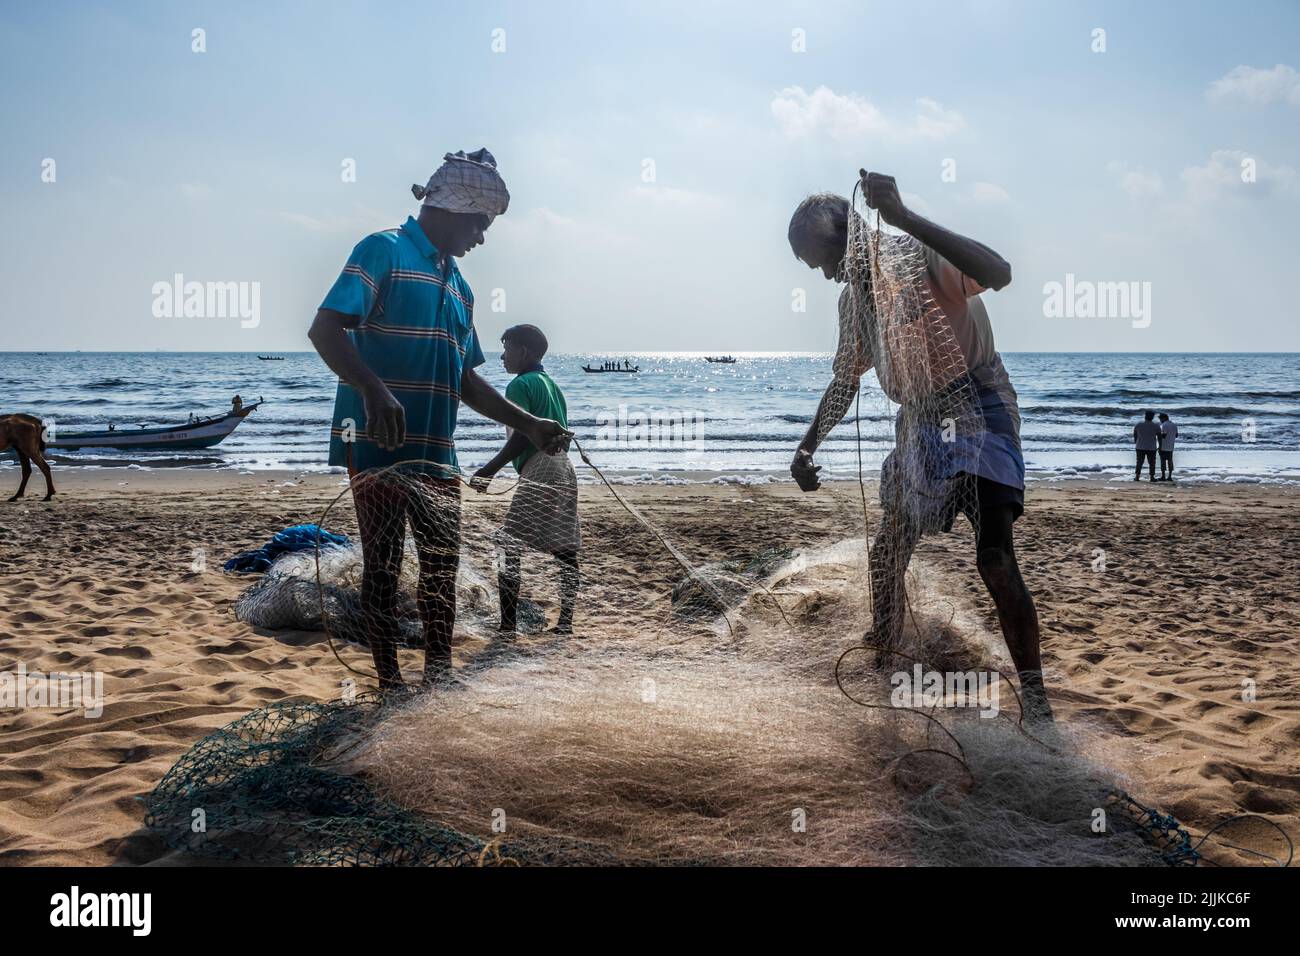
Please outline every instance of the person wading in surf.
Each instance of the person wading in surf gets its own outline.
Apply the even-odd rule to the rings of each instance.
[[[956,510],[964,510],[974,526],[977,569],[995,605],[1004,638],[1019,673],[1025,716],[1046,722],[1053,719],[1043,684],[1039,624],[1034,601],[1021,575],[1013,544],[1013,523],[1024,512],[1024,465],[1020,447],[1017,397],[994,345],[992,328],[979,293],[1002,289],[1011,282],[1011,266],[989,247],[930,222],[905,207],[893,177],[860,171],[864,201],[885,223],[907,234],[894,240],[924,262],[924,274],[916,278],[932,306],[926,316],[960,347],[964,380],[972,388],[983,421],[977,460],[947,478],[953,490],[947,503],[949,529]],[[904,573],[920,534],[925,533],[896,494],[884,494],[894,475],[905,470],[906,449],[897,447],[882,466],[882,524],[870,550],[870,579],[874,613],[872,642],[882,648],[896,648],[902,627],[906,603]],[[874,366],[872,316],[854,313],[848,286],[839,301],[839,344],[833,365],[833,378],[795,455],[790,472],[805,493],[821,487],[813,456],[822,438],[843,419],[857,394],[861,375]],[[851,205],[842,195],[818,194],[801,201],[790,220],[788,238],[795,256],[831,281],[845,281]],[[925,397],[892,393],[882,381],[887,396],[900,404],[900,422],[908,404]]]

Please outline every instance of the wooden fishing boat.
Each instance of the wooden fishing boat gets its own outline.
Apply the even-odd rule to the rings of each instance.
[[[584,372],[591,373],[636,373],[640,371],[639,366],[627,368],[620,367],[606,368],[595,368],[585,365],[582,368]]]
[[[264,356],[259,354],[257,359],[264,361],[283,361],[285,357],[281,356]]]
[[[107,430],[90,432],[66,432],[56,429],[55,440],[48,442],[48,448],[65,450],[83,448],[150,449],[181,449],[210,447],[219,443],[235,430],[239,423],[262,403],[260,396],[257,402],[232,408],[223,415],[211,416],[172,426],[125,428],[111,427]]]
[[[718,357],[706,356],[706,361],[710,363],[719,364],[735,364],[738,360],[734,357]]]

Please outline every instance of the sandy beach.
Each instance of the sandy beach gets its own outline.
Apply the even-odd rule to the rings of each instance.
[[[256,707],[291,698],[332,700],[347,677],[319,633],[259,631],[235,620],[229,605],[252,579],[221,572],[221,562],[291,524],[315,520],[343,487],[340,475],[110,469],[80,473],[58,472],[59,496],[49,505],[34,497],[0,507],[0,577],[6,614],[0,624],[0,668],[103,673],[103,715],[40,707],[7,711],[0,729],[0,862],[7,864],[144,864],[167,859],[168,849],[142,826],[142,800],[177,759],[202,736]],[[1021,563],[1041,614],[1049,692],[1060,716],[1101,728],[1138,794],[1200,833],[1232,813],[1260,813],[1300,836],[1300,678],[1296,666],[1300,610],[1294,598],[1295,568],[1300,565],[1300,490],[1288,487],[1161,486],[1079,481],[1030,487],[1027,513],[1017,526]],[[791,484],[627,487],[620,490],[695,560],[745,556],[770,547],[809,549],[863,534],[858,485],[845,481],[804,496]],[[598,546],[620,508],[602,486],[582,487],[587,580],[665,591],[681,573],[662,548],[615,554]],[[996,620],[973,568],[967,533],[926,539],[917,560],[964,584],[948,597],[996,632]],[[578,612],[577,626],[587,640],[599,641],[607,626]],[[367,664],[365,652],[348,647],[344,658]],[[1243,681],[1252,681],[1256,700],[1243,700]],[[408,674],[419,656],[406,652]],[[473,648],[462,642],[458,661]]]

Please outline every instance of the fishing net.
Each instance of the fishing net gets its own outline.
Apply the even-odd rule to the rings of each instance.
[[[351,536],[354,546],[285,558],[241,599],[244,617],[324,632],[338,656],[340,679],[385,687],[384,696],[327,704],[281,704],[256,712],[203,740],[173,768],[148,801],[150,825],[170,844],[191,853],[269,862],[341,864],[807,864],[1156,865],[1190,860],[1175,820],[1125,810],[1128,781],[1109,765],[1103,739],[1083,725],[1049,730],[1025,724],[1001,639],[962,603],[963,584],[911,554],[921,536],[947,530],[961,512],[978,528],[978,495],[966,478],[981,453],[985,425],[978,387],[927,288],[925,258],[913,242],[873,229],[853,210],[840,316],[856,347],[836,361],[837,400],[846,409],[868,364],[879,382],[867,399],[895,413],[894,435],[875,444],[881,470],[879,505],[844,514],[839,534],[813,541],[795,521],[772,527],[760,547],[740,547],[682,498],[630,500],[607,480],[577,440],[571,454],[533,454],[516,478],[499,477],[484,490],[432,463],[416,462],[360,473],[311,520]],[[937,694],[900,693],[915,671],[912,691],[939,674]]]
[[[842,271],[846,286],[840,301],[840,345],[834,367],[835,413],[827,417],[819,442],[856,399],[860,404],[856,422],[862,421],[860,379],[869,369],[875,374],[865,399],[878,418],[894,418],[894,440],[876,443],[876,460],[859,463],[879,468],[880,523],[871,546],[871,598],[874,611],[870,642],[878,648],[882,668],[900,663],[890,652],[899,647],[907,604],[907,574],[915,546],[923,535],[952,530],[955,518],[964,514],[977,535],[981,519],[975,477],[986,431],[982,403],[970,368],[952,327],[935,300],[933,268],[922,245],[909,236],[891,234],[870,226],[857,189],[849,212],[847,249]]]
[[[317,587],[315,619],[337,649],[341,680],[372,684],[377,643],[389,641],[408,688],[329,703],[286,702],[253,712],[201,741],[167,774],[147,801],[147,822],[171,847],[208,859],[304,865],[421,865],[1161,863],[1161,855],[1120,819],[1100,834],[1092,821],[1123,779],[1072,745],[1037,739],[1021,725],[1012,694],[993,718],[936,706],[894,706],[888,681],[858,649],[871,620],[861,596],[869,571],[862,537],[736,553],[723,540],[693,533],[689,515],[632,501],[600,482],[584,489],[580,528],[572,527],[570,470],[552,461],[546,488],[532,486],[536,468],[479,494],[415,464],[360,474],[313,518],[361,544],[284,558],[256,591],[265,604],[286,581],[296,603],[304,587]],[[924,666],[948,670],[998,667],[987,636],[954,627],[936,601],[949,583],[919,574],[905,645]],[[581,543],[578,587],[551,547],[572,544],[575,532]],[[420,669],[449,631],[454,671]],[[514,601],[515,631],[500,628]],[[536,527],[560,514],[563,527]]]
[[[793,549],[767,549],[756,554],[695,565],[626,499],[618,498],[624,521],[615,533],[617,546],[639,554],[662,552],[669,576],[661,593],[631,584],[625,575],[582,580],[579,557],[582,544],[576,472],[564,455],[537,455],[517,480],[500,479],[479,499],[467,483],[433,463],[413,462],[360,473],[322,512],[321,523],[357,529],[350,545],[319,543],[316,549],[284,555],[233,603],[235,617],[256,627],[326,632],[333,641],[384,650],[387,645],[418,649],[432,646],[440,657],[448,656],[454,627],[465,638],[481,638],[501,648],[518,637],[548,633],[551,640],[571,636],[581,581],[584,605],[603,629],[625,634],[663,626],[664,614],[713,626],[718,615],[745,599],[759,582],[796,553]],[[466,502],[472,505],[472,520],[464,520]],[[610,542],[596,542],[598,553]]]
[[[564,863],[573,849],[558,841],[542,846],[473,837],[414,814],[379,797],[360,777],[345,775],[329,768],[402,704],[364,695],[328,703],[282,703],[252,712],[200,741],[169,771],[146,801],[146,823],[180,851],[211,859],[289,865],[346,866],[439,866],[552,865]],[[583,848],[582,861],[599,860],[594,848]]]
[[[362,549],[358,543],[281,556],[262,577],[246,589],[233,604],[232,611],[237,619],[253,626],[270,630],[325,631],[327,623],[340,640],[363,645],[368,643],[369,627],[359,598],[363,564]],[[417,584],[408,572],[395,613],[399,644],[408,647],[423,647],[423,630],[413,598]],[[402,566],[407,569],[415,567],[414,550],[408,543],[408,561]]]
[[[169,771],[147,800],[146,824],[165,836],[170,846],[215,859],[264,861],[288,864],[458,864],[476,861],[485,848],[484,842],[421,820],[379,800],[360,779],[344,776],[319,766],[333,752],[344,750],[374,721],[381,703],[371,696],[350,702],[284,704],[253,712],[203,739]]]

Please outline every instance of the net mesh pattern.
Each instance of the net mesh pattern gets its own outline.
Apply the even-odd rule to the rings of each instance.
[[[861,655],[832,668],[871,617],[859,606],[867,567],[861,544],[849,540],[819,551],[791,548],[691,563],[688,542],[664,530],[665,515],[652,515],[629,503],[606,511],[587,533],[584,567],[576,591],[566,576],[571,566],[532,545],[554,546],[555,536],[525,541],[516,503],[529,478],[507,483],[508,495],[469,492],[433,482],[422,469],[394,468],[355,477],[350,488],[325,506],[320,525],[357,526],[362,541],[387,526],[401,560],[378,568],[396,579],[365,584],[367,558],[362,547],[327,548],[286,558],[251,590],[258,603],[273,607],[279,587],[305,623],[325,630],[348,666],[362,672],[350,679],[368,684],[374,645],[399,644],[409,688],[330,703],[284,702],[248,714],[195,744],[146,798],[146,824],[174,849],[206,859],[292,865],[643,865],[906,862],[917,855],[938,862],[1050,863],[1061,852],[1073,861],[1156,865],[1162,856],[1141,847],[1142,829],[1115,815],[1112,841],[1097,841],[1089,829],[1089,807],[1105,805],[1115,780],[1085,761],[1044,750],[1014,726],[1015,712],[992,725],[889,708],[875,702],[865,722],[855,698],[880,701],[887,693]],[[420,616],[441,611],[419,588],[450,597],[459,659],[452,680],[421,693],[410,665],[440,650],[441,632]],[[958,636],[919,610],[922,634],[911,632],[900,653],[942,667],[963,666],[946,642]],[[789,815],[794,800],[818,816],[817,836],[791,833]],[[360,534],[364,511],[377,500],[402,511]],[[828,576],[858,600],[845,606],[805,582]],[[502,588],[517,588],[515,631],[501,632]],[[498,800],[512,815],[506,833],[488,824]],[[583,645],[581,634],[600,622],[601,645]],[[557,626],[573,601],[573,637]],[[655,684],[660,701],[648,705],[635,697]],[[636,576],[609,572],[634,563],[642,569]]]
[[[985,421],[976,386],[953,329],[935,301],[923,247],[913,239],[872,227],[855,189],[855,203],[850,209],[843,277],[847,285],[840,303],[841,338],[852,343],[847,359],[843,347],[837,357],[833,380],[843,393],[836,411],[847,410],[849,390],[858,395],[860,375],[871,368],[876,382],[867,388],[867,402],[875,411],[892,413],[895,421],[894,443],[879,462],[881,521],[871,545],[872,643],[881,650],[881,666],[898,663],[888,652],[898,646],[908,602],[907,573],[916,544],[923,535],[951,530],[956,517],[964,514],[977,535],[980,526],[979,501],[975,478],[985,431]]]
[[[920,663],[945,670],[998,667],[984,647],[954,622],[944,582],[908,576],[920,537],[950,529],[957,514],[979,529],[978,493],[971,479],[985,433],[979,395],[958,343],[929,291],[924,254],[913,241],[869,227],[865,209],[851,209],[840,321],[853,347],[837,357],[832,395],[836,423],[855,399],[893,413],[896,432],[880,461],[880,519],[844,513],[845,537],[824,548],[769,547],[741,554],[671,511],[651,515],[605,482],[606,508],[579,513],[578,479],[568,454],[533,454],[516,480],[497,479],[484,490],[432,463],[416,462],[360,473],[314,519],[359,543],[284,557],[235,603],[236,615],[254,626],[324,631],[353,683],[379,678],[387,693],[328,703],[280,703],[251,713],[202,740],[174,766],[147,800],[147,822],[171,847],[210,858],[311,865],[458,865],[802,863],[1156,864],[1162,859],[1137,839],[1153,831],[1116,817],[1110,841],[1092,832],[1093,812],[1122,790],[1118,777],[1061,745],[1028,734],[1012,702],[995,720],[888,704],[887,671]],[[1165,859],[1182,864],[1190,858],[1175,820],[1159,816]],[[578,444],[577,452],[597,483],[605,478]],[[496,832],[497,810],[511,822]]]
[[[377,799],[363,781],[322,768],[319,762],[350,743],[374,721],[380,706],[376,698],[361,698],[353,702],[282,704],[254,711],[200,741],[167,773],[146,801],[146,823],[176,849],[208,858],[310,865],[463,865],[477,862],[486,844],[416,817]]]

